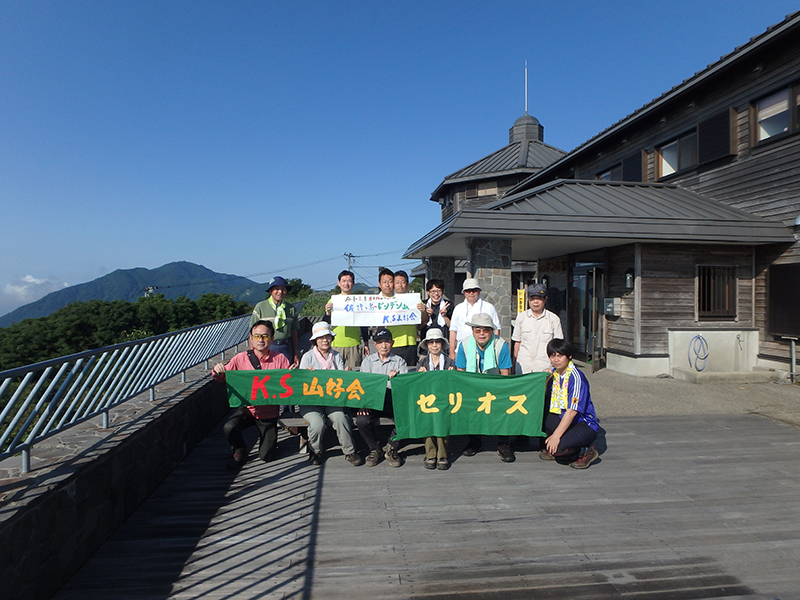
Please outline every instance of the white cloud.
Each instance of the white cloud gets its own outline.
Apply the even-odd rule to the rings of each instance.
[[[68,287],[68,283],[59,281],[52,277],[41,279],[31,275],[27,275],[21,278],[16,278],[5,285],[0,293],[0,315],[5,314],[20,306],[37,300],[51,292]]]

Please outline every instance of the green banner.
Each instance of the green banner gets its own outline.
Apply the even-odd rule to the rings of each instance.
[[[233,370],[225,372],[230,406],[234,408],[249,405],[298,405],[343,406],[359,409],[364,408],[383,409],[387,379],[386,375],[337,370],[278,369],[274,370]]]
[[[392,393],[397,434],[396,439],[414,439],[429,436],[441,437],[466,434],[543,436],[542,424],[547,373],[505,376],[470,373],[455,371],[431,371],[399,375],[392,379]]]

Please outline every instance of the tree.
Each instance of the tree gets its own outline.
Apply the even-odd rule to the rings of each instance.
[[[291,303],[304,299],[311,295],[313,291],[312,287],[304,282],[299,278],[287,279],[287,282],[291,288],[291,292],[287,294],[286,300]]]
[[[84,351],[139,339],[245,314],[251,310],[246,302],[234,300],[229,294],[204,294],[196,302],[182,296],[171,302],[160,294],[145,298],[139,298],[136,302],[95,300],[71,303],[46,317],[25,320],[0,330],[0,370],[6,370]]]

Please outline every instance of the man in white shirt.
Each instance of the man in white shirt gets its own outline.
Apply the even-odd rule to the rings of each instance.
[[[545,309],[545,305],[547,297],[545,285],[541,284],[531,284],[527,290],[529,309],[518,314],[515,321],[512,337],[514,344],[513,356],[522,373],[538,372],[551,370],[550,360],[547,354],[547,345],[554,338],[563,338],[561,322],[557,315]]]
[[[450,326],[450,355],[454,360],[460,344],[472,336],[472,329],[468,324],[475,315],[483,313],[491,317],[494,328],[494,335],[499,337],[501,324],[494,306],[480,298],[481,289],[477,279],[466,278],[462,287],[462,292],[466,299],[454,308]]]

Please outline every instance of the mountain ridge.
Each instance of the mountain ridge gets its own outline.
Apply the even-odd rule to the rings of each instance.
[[[49,293],[40,299],[22,306],[0,317],[0,327],[5,327],[28,318],[44,317],[73,302],[93,300],[124,300],[132,302],[144,294],[145,288],[154,287],[154,293],[163,293],[166,298],[174,299],[182,295],[194,300],[207,293],[226,293],[239,300],[254,304],[266,297],[266,284],[253,281],[245,277],[213,271],[201,265],[185,261],[175,261],[154,269],[139,267],[128,269],[119,269],[88,282],[78,284]]]

